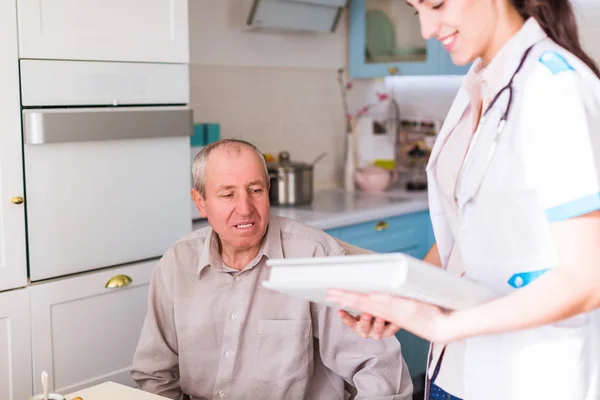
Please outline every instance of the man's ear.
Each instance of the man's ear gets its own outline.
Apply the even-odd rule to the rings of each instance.
[[[206,218],[207,217],[205,200],[197,189],[193,188],[191,191],[191,196],[202,218]]]

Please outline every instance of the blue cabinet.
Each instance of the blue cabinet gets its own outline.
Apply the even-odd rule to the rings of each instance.
[[[440,42],[435,39],[425,41],[421,36],[418,18],[410,7],[402,0],[350,0],[349,75],[354,78],[369,78],[393,75],[438,75],[465,74],[469,67],[456,67]]]
[[[422,211],[363,223],[335,228],[326,231],[332,236],[356,246],[380,253],[403,252],[422,259],[433,244],[434,239],[430,217],[428,211]]]
[[[394,252],[401,252],[422,259],[434,243],[434,237],[429,212],[423,211],[374,221],[327,230],[330,235],[353,245],[368,249],[379,253]],[[405,331],[399,331],[396,335],[402,346],[402,352],[417,391],[423,387],[429,343]]]

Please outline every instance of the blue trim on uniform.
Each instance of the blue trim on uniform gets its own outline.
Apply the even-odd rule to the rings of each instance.
[[[544,269],[540,270],[526,272],[522,272],[514,274],[508,281],[509,285],[515,288],[520,288],[526,286],[548,271],[550,269]]]
[[[560,73],[565,71],[574,70],[564,57],[557,52],[552,50],[549,50],[542,53],[539,58],[539,62],[549,69],[552,74],[556,75]]]
[[[600,210],[600,192],[577,199],[546,210],[546,215],[549,222],[554,222],[561,221],[580,216],[595,211]]]
[[[448,393],[435,384],[432,384],[431,387],[430,395],[429,396],[429,400],[463,400],[459,398]]]

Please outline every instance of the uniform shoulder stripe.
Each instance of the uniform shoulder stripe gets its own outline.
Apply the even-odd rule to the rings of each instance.
[[[548,50],[541,54],[539,58],[539,62],[549,69],[552,74],[556,75],[560,73],[565,71],[574,70],[564,57],[557,52],[552,50]]]

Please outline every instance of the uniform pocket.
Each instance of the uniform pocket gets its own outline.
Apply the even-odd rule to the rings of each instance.
[[[308,378],[313,355],[312,342],[312,326],[310,320],[260,320],[258,326],[258,348],[256,357],[255,378],[262,383],[274,386],[280,389],[284,389],[295,383]]]

